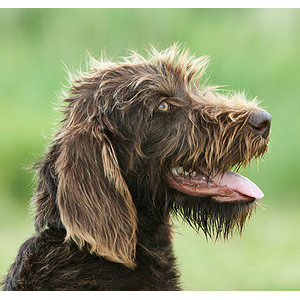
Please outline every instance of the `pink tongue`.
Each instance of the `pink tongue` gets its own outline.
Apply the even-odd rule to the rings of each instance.
[[[237,173],[230,171],[228,171],[223,174],[218,174],[211,178],[215,183],[221,186],[226,186],[230,189],[234,190],[240,193],[255,199],[260,199],[264,197],[264,195],[260,188],[247,178]]]

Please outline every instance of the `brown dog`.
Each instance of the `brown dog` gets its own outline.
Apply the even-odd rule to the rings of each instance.
[[[219,93],[215,88],[199,85],[207,61],[205,57],[194,59],[185,51],[180,51],[176,45],[160,53],[153,49],[148,61],[136,54],[120,63],[98,62],[94,60],[88,72],[73,80],[69,95],[65,100],[66,104],[62,123],[42,161],[37,165],[38,175],[38,185],[32,200],[36,210],[35,226],[37,234],[22,245],[18,255],[5,280],[4,290],[180,290],[172,248],[170,214],[178,214],[197,230],[201,229],[209,236],[226,236],[235,230],[241,231],[245,221],[263,194],[257,186],[246,178],[229,170],[245,166],[254,158],[260,158],[267,148],[271,118],[270,114],[258,108],[256,101],[247,102],[243,94],[229,96]]]

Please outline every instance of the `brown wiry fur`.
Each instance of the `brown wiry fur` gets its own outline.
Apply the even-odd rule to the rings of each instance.
[[[5,289],[91,289],[98,290],[117,289],[159,289],[174,290],[179,289],[178,278],[171,247],[170,213],[180,215],[197,230],[202,229],[207,235],[226,236],[236,229],[240,231],[255,206],[255,201],[239,203],[218,203],[208,196],[201,198],[184,194],[170,187],[167,182],[167,176],[174,167],[181,165],[186,170],[200,168],[208,175],[247,165],[254,158],[260,158],[267,149],[268,138],[264,138],[249,129],[248,122],[251,113],[258,110],[256,100],[248,102],[242,93],[231,96],[220,93],[217,88],[199,85],[208,60],[207,56],[196,59],[175,45],[161,53],[153,48],[149,60],[135,54],[119,63],[100,62],[92,59],[89,70],[72,79],[70,92],[65,99],[64,119],[42,161],[37,164],[38,184],[32,201],[36,214],[35,220],[36,236],[24,244],[6,279]],[[170,112],[157,111],[157,107],[165,100],[173,107]]]

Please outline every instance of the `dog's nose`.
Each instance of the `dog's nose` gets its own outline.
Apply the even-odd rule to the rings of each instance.
[[[251,114],[248,121],[249,126],[253,132],[255,132],[259,134],[264,138],[267,138],[269,134],[270,130],[271,121],[272,117],[271,114],[266,111],[256,110],[251,113]]]

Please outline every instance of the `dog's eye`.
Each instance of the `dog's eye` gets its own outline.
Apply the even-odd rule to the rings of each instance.
[[[165,111],[170,111],[171,109],[171,105],[168,103],[164,101],[163,102],[162,101],[158,107],[158,110]]]

